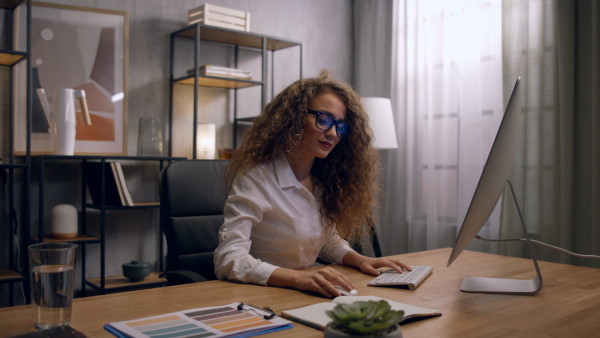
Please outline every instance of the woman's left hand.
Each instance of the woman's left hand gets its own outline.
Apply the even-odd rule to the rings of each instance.
[[[354,266],[360,269],[364,273],[369,274],[374,276],[378,276],[381,272],[378,268],[386,267],[391,268],[401,273],[405,269],[409,271],[412,270],[411,266],[397,259],[380,257],[377,258],[364,256],[357,253],[353,251],[349,251],[344,257],[343,261],[345,265]]]

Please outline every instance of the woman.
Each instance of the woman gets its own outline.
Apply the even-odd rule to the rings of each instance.
[[[317,78],[299,80],[282,91],[256,120],[227,167],[226,178],[229,195],[224,209],[225,220],[219,234],[220,245],[215,251],[215,273],[219,278],[259,284],[293,288],[318,292],[327,297],[340,296],[335,284],[350,292],[354,287],[352,282],[340,272],[328,267],[313,271],[297,271],[313,264],[317,258],[359,268],[362,272],[377,276],[381,267],[389,267],[399,271],[411,268],[398,260],[363,256],[354,251],[343,238],[354,239],[361,237],[372,214],[374,203],[378,165],[377,153],[372,144],[373,135],[359,97],[349,86],[333,79],[326,70]]]

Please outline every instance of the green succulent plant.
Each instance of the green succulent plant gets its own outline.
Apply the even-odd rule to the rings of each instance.
[[[339,304],[332,310],[325,312],[333,321],[335,328],[351,334],[371,334],[382,331],[386,331],[400,321],[404,316],[404,311],[398,311],[392,310],[388,302],[384,300],[378,301],[357,301],[351,304]]]

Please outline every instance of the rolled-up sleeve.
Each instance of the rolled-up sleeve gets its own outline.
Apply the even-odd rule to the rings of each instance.
[[[225,221],[219,232],[219,245],[214,254],[215,273],[218,278],[265,285],[268,279],[277,266],[262,261],[253,257],[250,253],[252,227],[261,221],[264,212],[270,208],[269,202],[265,197],[265,192],[261,186],[254,177],[244,175],[235,183],[230,192],[224,210]]]
[[[319,257],[325,261],[339,264],[343,264],[343,258],[346,253],[353,250],[350,246],[348,242],[340,237],[337,233],[333,227],[328,235],[328,238],[325,244],[319,253]]]

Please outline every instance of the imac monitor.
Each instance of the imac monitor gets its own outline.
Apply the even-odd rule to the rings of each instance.
[[[522,125],[520,77],[516,81],[499,128],[464,220],[450,256],[447,266],[451,265],[461,253],[477,235],[490,216],[504,190],[511,171],[517,148],[521,137]],[[520,280],[489,278],[469,277],[463,279],[461,290],[469,292],[501,293],[516,294],[536,294],[541,288],[541,275],[534,257],[534,264],[539,275],[532,280]],[[524,223],[522,222],[525,231]]]

